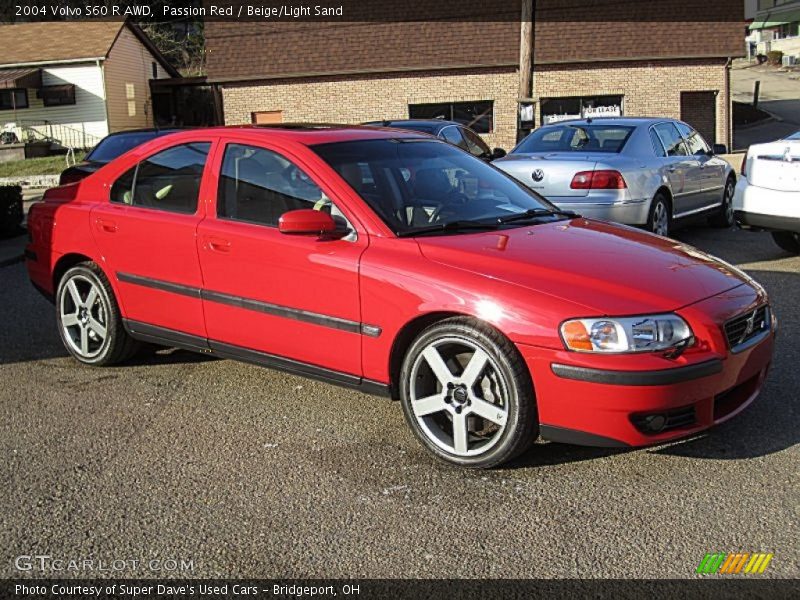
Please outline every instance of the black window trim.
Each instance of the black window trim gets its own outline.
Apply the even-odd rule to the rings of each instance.
[[[476,132],[479,135],[487,135],[496,133],[495,119],[496,113],[495,99],[484,99],[482,100],[459,100],[435,102],[423,102],[409,103],[408,108],[409,120],[425,120],[419,117],[413,117],[411,114],[412,107],[426,106],[445,105],[449,106],[449,116],[445,120],[453,122],[459,126],[471,128],[472,129],[471,125],[457,121],[454,117],[454,105],[487,103],[491,105],[490,117],[491,121],[491,126],[487,132],[483,134]]]

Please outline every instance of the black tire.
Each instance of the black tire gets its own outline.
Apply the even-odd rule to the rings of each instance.
[[[129,336],[123,325],[118,305],[111,286],[101,269],[93,262],[83,262],[67,270],[58,283],[55,299],[57,326],[63,343],[72,356],[84,364],[95,366],[108,366],[120,363],[132,357],[140,348],[140,343]],[[95,322],[105,326],[105,337],[100,340],[89,340],[91,352],[83,353],[79,347],[86,325],[65,325],[64,320],[73,315],[63,315],[65,306],[70,307],[75,306],[75,317],[79,315],[81,310],[88,311],[86,319],[97,317]],[[70,282],[87,290],[84,301],[88,301],[89,290],[96,289],[95,300],[91,306],[80,308],[76,306],[69,286]],[[92,335],[93,330],[86,335]],[[79,339],[74,339],[73,334]]]
[[[646,227],[649,232],[667,237],[671,234],[672,228],[672,216],[671,203],[663,192],[657,192],[651,203]]]
[[[787,252],[794,254],[800,254],[800,234],[793,232],[788,232],[783,231],[779,232],[772,232],[773,239],[778,246]]]
[[[736,182],[734,177],[730,176],[727,180],[724,188],[722,204],[715,214],[709,216],[709,224],[714,227],[721,228],[732,228],[735,222],[733,206],[733,198]]]
[[[406,420],[417,438],[436,457],[449,463],[468,468],[483,469],[495,467],[519,455],[528,449],[538,436],[538,418],[533,386],[527,366],[514,345],[500,332],[472,318],[456,317],[438,322],[424,330],[411,345],[404,358],[400,375],[400,398]],[[437,342],[452,348],[463,342],[474,347],[483,351],[487,357],[478,377],[472,385],[458,384],[476,395],[464,404],[458,405],[457,392],[453,391],[446,409],[427,416],[418,417],[412,405],[412,376],[415,386],[431,385],[431,366],[421,367],[424,352]],[[458,454],[455,430],[455,414],[456,410],[465,425],[467,451],[475,454],[468,456]],[[445,431],[449,425],[452,430],[450,451],[439,445],[425,428],[443,427]],[[475,414],[481,404],[494,410],[499,406],[504,416],[504,425],[499,425]],[[442,392],[434,392],[432,397],[437,395],[448,396],[440,379],[434,378],[432,386]],[[494,383],[498,384],[494,391],[501,391],[499,397],[485,395],[486,388]],[[496,428],[494,435],[487,442],[486,431]],[[470,424],[483,426],[480,431],[469,430]],[[463,368],[458,377],[467,375],[466,365],[459,365]],[[429,370],[426,384],[422,374],[425,369]],[[455,371],[447,364],[450,375]]]

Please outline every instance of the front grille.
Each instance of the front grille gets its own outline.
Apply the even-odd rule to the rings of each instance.
[[[769,308],[767,305],[763,305],[750,312],[743,314],[732,319],[724,325],[725,334],[730,348],[734,351],[746,344],[751,340],[761,335],[770,329],[770,321]]]

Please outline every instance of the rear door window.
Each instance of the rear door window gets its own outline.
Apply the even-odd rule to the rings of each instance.
[[[466,150],[468,149],[467,143],[463,136],[459,127],[454,125],[452,126],[446,127],[439,133],[439,137],[451,144]]]
[[[683,140],[675,125],[666,122],[657,124],[654,127],[663,145],[668,156],[672,157],[679,156],[687,156],[688,152]]]
[[[199,190],[203,172],[210,146],[209,141],[179,145],[162,151],[142,161],[118,178],[112,186],[110,197],[111,202],[160,210],[191,214],[197,211]]]
[[[467,128],[462,129],[462,134],[466,141],[468,151],[476,156],[482,157],[491,155],[491,151],[484,141],[475,133]]]

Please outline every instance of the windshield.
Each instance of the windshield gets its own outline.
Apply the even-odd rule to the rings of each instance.
[[[484,222],[497,227],[499,219],[537,209],[555,210],[551,204],[487,163],[446,143],[436,140],[406,138],[402,139],[383,139],[333,143],[314,146],[313,150],[334,169],[370,206],[394,232],[405,235],[437,225],[458,222]]]
[[[544,127],[534,131],[530,134],[514,149],[513,153],[568,152],[586,152],[617,153],[621,152],[625,144],[633,131],[635,127],[607,124],[563,124]]]
[[[137,146],[162,135],[173,132],[170,130],[164,130],[162,131],[153,131],[117,134],[111,135],[101,140],[87,156],[85,160],[96,162],[107,163]]]

